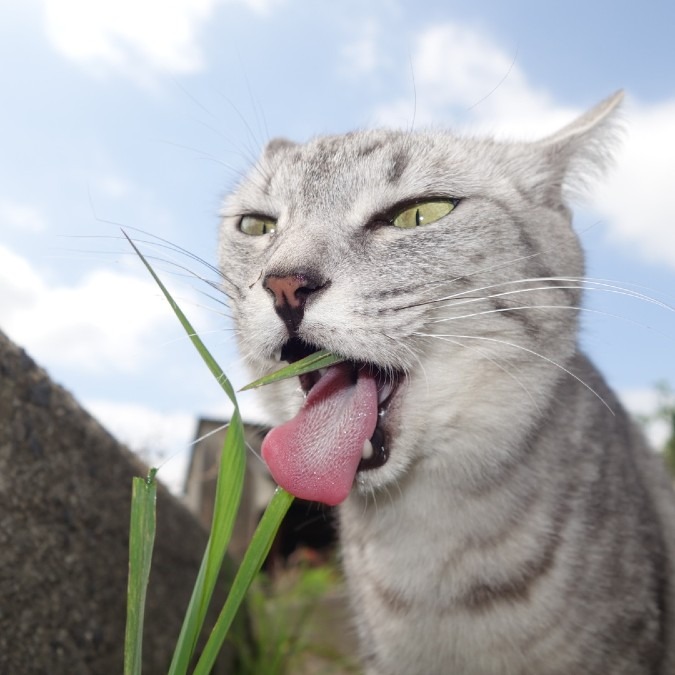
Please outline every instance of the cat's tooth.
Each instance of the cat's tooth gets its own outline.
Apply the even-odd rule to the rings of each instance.
[[[382,388],[378,390],[378,403],[380,404],[384,402],[391,394],[393,389],[393,384],[390,382],[384,384]]]
[[[364,442],[362,452],[362,457],[367,460],[371,458],[373,454],[373,448],[370,440],[366,439]]]

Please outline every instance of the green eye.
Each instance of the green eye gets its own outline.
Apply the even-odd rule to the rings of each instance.
[[[452,212],[457,203],[457,200],[437,200],[427,202],[419,203],[407,208],[394,217],[392,224],[396,227],[404,229],[409,229],[435,222]]]
[[[261,216],[247,215],[241,218],[239,225],[239,229],[245,234],[255,236],[260,236],[273,233],[276,228],[276,221],[273,219]]]

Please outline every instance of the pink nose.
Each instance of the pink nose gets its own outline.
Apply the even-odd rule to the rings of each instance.
[[[286,326],[290,335],[295,335],[303,319],[306,301],[311,294],[325,287],[327,283],[314,274],[307,272],[298,272],[293,274],[283,276],[279,275],[267,275],[263,282],[263,287],[272,294],[275,300],[275,310]]]
[[[273,294],[276,306],[280,307],[286,305],[297,310],[304,304],[307,293],[298,293],[298,289],[305,289],[310,293],[312,289],[307,287],[307,280],[305,276],[301,274],[295,274],[290,276],[271,276],[266,278],[263,285],[269,291]]]

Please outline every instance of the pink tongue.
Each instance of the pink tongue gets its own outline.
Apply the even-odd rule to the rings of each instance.
[[[262,445],[262,454],[276,482],[296,497],[336,506],[346,498],[351,488],[362,454],[364,442],[370,439],[376,427],[378,411],[377,388],[374,377],[363,370],[359,371],[357,381],[353,383],[353,370],[347,363],[329,367],[327,372],[311,389],[303,406],[295,418],[269,432]]]

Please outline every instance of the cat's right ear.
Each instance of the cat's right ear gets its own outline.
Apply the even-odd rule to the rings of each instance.
[[[273,139],[268,142],[263,152],[264,156],[271,157],[275,155],[282,150],[289,149],[296,146],[296,143],[285,138],[278,137]]]
[[[617,113],[624,98],[623,91],[618,91],[554,134],[534,144],[539,156],[543,161],[537,169],[554,194],[548,196],[556,200],[561,191],[569,196],[583,196],[586,191],[586,184],[603,173],[612,162],[614,151],[621,132],[621,121]]]

